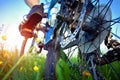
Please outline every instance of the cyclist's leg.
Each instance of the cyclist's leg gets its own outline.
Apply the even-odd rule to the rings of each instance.
[[[39,5],[40,1],[39,3],[39,0],[24,0],[27,5],[31,8],[35,5]]]

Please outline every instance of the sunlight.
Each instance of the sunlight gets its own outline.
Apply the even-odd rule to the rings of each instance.
[[[10,49],[15,49],[16,46],[17,48],[19,49],[21,47],[17,47],[18,46],[20,45],[22,40],[22,36],[20,36],[19,32],[17,28],[18,27],[14,27],[8,26],[10,27],[5,26],[5,29],[2,31],[1,36],[1,43],[4,43],[5,47],[5,48]]]
[[[5,23],[5,24],[1,26],[3,27],[0,26],[1,27],[0,30],[0,44],[1,42],[3,46],[4,44],[4,49],[11,50],[13,50],[18,49],[20,52],[22,44],[22,43],[24,39],[23,35],[22,37],[21,35],[18,28],[18,24],[21,23],[19,21],[13,22],[16,24],[13,24],[12,20],[10,24]],[[29,38],[27,41],[25,48],[25,53],[28,52],[29,49],[31,45],[32,41],[33,38]],[[44,41],[44,33],[40,31],[39,31],[38,35],[41,40]],[[47,52],[45,52],[47,51],[43,49],[40,55],[45,56]],[[36,42],[35,47],[37,44]]]

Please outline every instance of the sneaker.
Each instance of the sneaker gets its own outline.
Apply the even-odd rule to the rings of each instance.
[[[28,19],[23,23],[19,25],[19,30],[22,36],[24,36],[30,38],[34,36],[33,31],[34,30],[36,25],[41,21],[44,16],[45,16],[43,12],[44,12],[43,5],[42,3],[41,5],[37,5],[33,6],[29,13],[28,14],[26,18]]]

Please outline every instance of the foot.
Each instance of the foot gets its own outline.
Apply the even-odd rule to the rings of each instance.
[[[27,20],[24,20],[19,26],[19,30],[22,36],[30,38],[34,36],[33,31],[34,30],[36,25],[40,22],[45,15],[43,12],[44,12],[43,5],[42,3],[41,5],[37,5],[33,6],[31,10],[30,11],[27,16]]]

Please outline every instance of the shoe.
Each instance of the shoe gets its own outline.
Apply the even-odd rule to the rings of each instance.
[[[19,25],[19,30],[22,36],[29,38],[33,37],[34,35],[33,30],[34,32],[35,27],[42,19],[45,15],[44,13],[43,4],[39,5],[36,5],[32,7],[32,8],[26,17],[27,19],[24,23]]]

